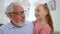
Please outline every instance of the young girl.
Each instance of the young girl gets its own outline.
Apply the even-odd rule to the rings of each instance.
[[[36,6],[35,11],[36,21],[33,21],[35,27],[34,28],[34,34],[53,34],[53,29],[54,31],[53,27],[53,24],[50,13],[49,14],[49,9],[46,3],[44,4],[40,4]]]

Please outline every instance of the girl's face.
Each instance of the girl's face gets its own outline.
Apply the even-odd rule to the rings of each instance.
[[[44,7],[43,5],[38,5],[35,10],[35,15],[37,19],[40,19],[45,18],[48,12],[47,11]]]

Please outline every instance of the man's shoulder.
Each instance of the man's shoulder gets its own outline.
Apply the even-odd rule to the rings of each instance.
[[[34,23],[33,25],[32,21],[26,21],[27,26],[31,27],[29,26],[34,27]]]
[[[0,28],[1,29],[3,29],[7,27],[10,23],[6,23],[8,24],[3,24]]]

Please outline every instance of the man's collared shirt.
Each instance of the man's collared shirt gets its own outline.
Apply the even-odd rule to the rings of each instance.
[[[21,27],[16,27],[14,26],[10,23],[7,24],[2,26],[1,28],[0,26],[0,34],[33,34],[34,26],[32,22],[27,22],[29,21],[25,22],[25,25]]]

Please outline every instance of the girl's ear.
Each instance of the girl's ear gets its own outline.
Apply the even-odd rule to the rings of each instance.
[[[47,10],[45,10],[45,17],[48,13]]]

